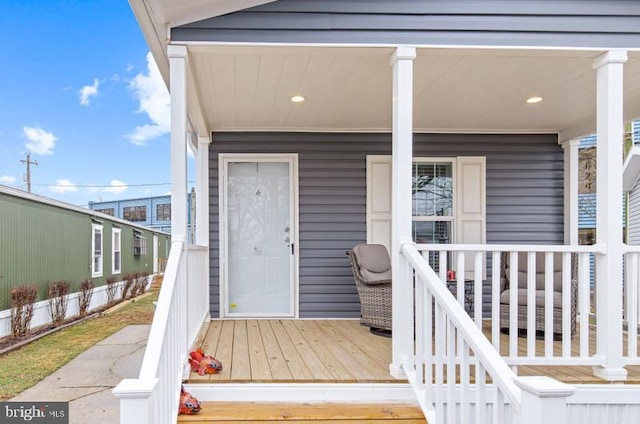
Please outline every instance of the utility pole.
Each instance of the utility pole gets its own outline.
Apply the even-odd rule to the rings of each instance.
[[[27,160],[21,160],[21,162],[26,164],[27,171],[24,177],[24,180],[27,184],[27,189],[30,194],[31,190],[31,182],[30,165],[33,164],[37,166],[38,165],[37,161],[30,161],[30,153],[26,153],[27,158],[25,159]]]

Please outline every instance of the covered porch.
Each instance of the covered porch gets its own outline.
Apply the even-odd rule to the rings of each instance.
[[[260,26],[254,10],[245,15],[211,14],[212,19],[157,20],[144,2],[134,2],[171,93],[172,125],[171,141],[173,244],[150,341],[139,379],[124,381],[115,391],[122,399],[122,416],[137,416],[140,424],[176,416],[175,403],[182,380],[201,398],[232,395],[325,400],[346,394],[350,386],[366,384],[379,400],[392,400],[386,385],[401,384],[431,423],[478,422],[542,423],[574,412],[572,422],[596,403],[603,411],[615,404],[634,412],[640,409],[632,384],[598,385],[597,389],[583,383],[637,381],[639,363],[637,338],[639,298],[637,250],[622,241],[622,123],[640,116],[640,54],[626,43],[587,43],[582,35],[534,38],[513,29],[522,39],[472,38],[462,29],[458,39],[431,43],[419,33],[400,31],[390,40],[353,43],[339,30],[339,42],[322,38],[333,30],[314,32],[303,42],[290,32],[252,27],[236,39],[238,22]],[[238,304],[229,297],[231,263],[235,258],[228,242],[227,164],[245,160],[273,154],[289,156],[290,221],[284,226],[289,282],[284,312],[271,313],[233,310]],[[389,245],[393,274],[393,339],[375,339],[353,321],[330,321],[358,316],[356,295],[345,276],[344,250],[358,243],[378,241]],[[463,170],[453,206],[440,214],[414,214],[416,139],[429,163],[448,159],[453,169]],[[598,137],[597,246],[578,246],[577,220],[578,137],[596,132]],[[511,281],[520,255],[532,265],[540,254],[544,307],[539,318],[531,307],[525,317],[518,314],[519,293],[507,296],[508,313],[501,317],[502,270],[505,256],[511,262]],[[196,249],[186,243],[187,148],[195,155],[199,202],[196,212]],[[222,374],[204,378],[188,374],[187,353],[199,343],[228,366]],[[389,156],[383,168],[386,199],[379,210],[368,209],[374,193],[368,180],[369,155]],[[446,243],[416,238],[416,223],[439,220],[452,228]],[[560,319],[550,306],[554,301],[554,261],[560,262],[561,341],[550,330]],[[542,140],[556,149],[549,155],[535,151],[537,169],[532,173],[526,144]],[[521,148],[516,163],[494,161],[486,151],[511,152]],[[469,317],[464,308],[467,279],[474,287],[474,314]],[[358,150],[339,139],[325,144],[325,134],[344,134],[357,139]],[[457,299],[446,288],[448,271],[456,271]],[[589,257],[596,259],[595,284],[588,278]],[[254,244],[244,256],[263,256],[263,248]],[[528,287],[524,295],[533,306],[538,295]],[[505,197],[511,200],[515,213],[503,213]],[[321,22],[328,15],[305,3]],[[458,135],[466,151],[452,153]],[[534,266],[522,278],[535,282]],[[539,322],[548,330],[536,340]],[[627,392],[622,403],[615,403],[621,391]],[[349,34],[361,35],[358,22]],[[303,103],[290,102],[295,95],[305,98]],[[274,2],[276,10],[292,2]]]

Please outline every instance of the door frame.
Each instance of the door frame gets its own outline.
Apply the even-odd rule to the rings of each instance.
[[[221,318],[249,318],[253,317],[260,318],[299,318],[299,312],[299,196],[298,153],[261,154],[257,153],[220,153],[218,158],[219,166],[218,172],[219,184],[218,190],[219,200],[219,283],[219,309]],[[228,166],[229,162],[289,162],[290,193],[291,239],[294,247],[293,252],[290,277],[291,284],[290,297],[290,314],[241,314],[229,312],[228,287],[228,228],[227,224],[228,220],[227,200]]]

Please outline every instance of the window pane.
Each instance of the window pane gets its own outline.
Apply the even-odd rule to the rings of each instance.
[[[146,221],[146,206],[134,206],[130,207],[123,207],[123,215],[124,219],[134,222]]]
[[[413,216],[453,216],[453,180],[452,163],[448,162],[425,162],[421,163],[414,163],[412,179],[413,186],[412,201]]]
[[[416,243],[435,244],[447,244],[452,242],[451,237],[452,221],[414,221],[412,227],[413,239]],[[429,252],[428,263],[437,273],[439,269],[439,252]],[[449,262],[451,259],[450,255],[446,255]]]
[[[452,221],[414,221],[412,227],[413,240],[417,243],[434,244],[434,243],[445,244],[451,243],[452,225]]]

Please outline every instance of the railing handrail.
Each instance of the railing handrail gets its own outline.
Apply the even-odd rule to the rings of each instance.
[[[605,248],[605,244],[585,245],[527,245],[493,244],[415,244],[416,249],[420,251],[441,251],[476,252],[480,251],[485,252],[542,252],[565,253],[604,253]],[[633,246],[630,250],[628,246],[626,251],[636,251],[640,252],[640,246]]]
[[[178,279],[178,271],[183,253],[184,242],[180,241],[173,241],[171,245],[170,253],[167,262],[163,282],[157,302],[153,321],[151,326],[147,344],[139,375],[139,379],[152,379],[157,377],[158,369],[169,319],[171,305],[175,290],[175,286]]]
[[[521,403],[521,389],[513,382],[516,376],[504,360],[459,303],[455,299],[447,287],[419,253],[418,247],[422,249],[424,245],[415,245],[411,243],[402,244],[402,253],[410,263],[419,277],[427,284],[431,293],[438,303],[445,311],[466,343],[471,347],[474,353],[487,372],[509,400],[516,410]]]
[[[623,254],[628,253],[640,253],[640,245],[631,245],[624,243],[623,242],[622,248],[622,252]]]

